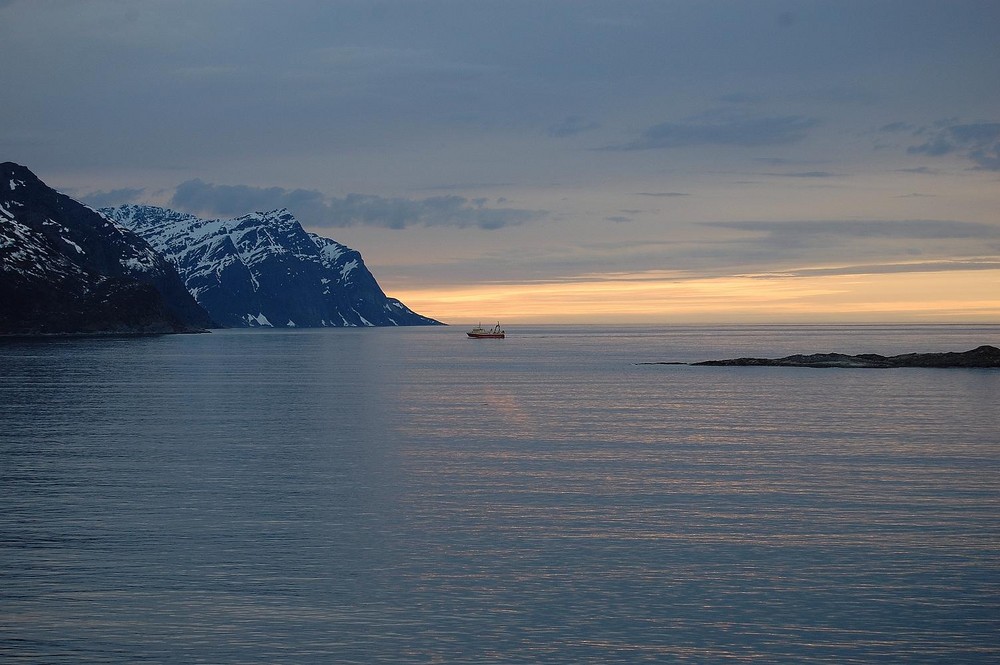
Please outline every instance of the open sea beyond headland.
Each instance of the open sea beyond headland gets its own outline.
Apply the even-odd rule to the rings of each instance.
[[[0,661],[23,663],[149,662],[186,663],[727,663],[1000,663],[1000,369],[814,369],[637,364],[820,352],[900,354],[1000,346],[1000,326],[929,326],[513,327],[505,340],[469,340],[462,326],[400,329],[233,330],[201,335],[0,341]]]

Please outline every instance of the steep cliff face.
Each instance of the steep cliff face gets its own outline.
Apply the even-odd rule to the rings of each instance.
[[[188,293],[175,269],[138,235],[46,185],[26,167],[8,162],[0,164],[0,334],[140,333],[189,332],[213,326],[213,321]]]
[[[332,240],[306,232],[287,210],[254,213],[228,220],[209,220],[159,207],[127,205],[101,211],[106,217],[139,233],[177,269],[193,297],[222,325],[235,327],[258,326],[289,327],[434,325],[440,322],[415,313],[395,299],[386,296],[358,252]]]

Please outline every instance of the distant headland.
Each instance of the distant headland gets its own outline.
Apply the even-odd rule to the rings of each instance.
[[[1000,348],[988,345],[984,345],[965,352],[913,353],[890,356],[871,354],[850,355],[839,353],[820,353],[805,355],[799,354],[773,359],[748,357],[720,360],[713,360],[690,363],[666,362],[638,364],[683,364],[697,366],[757,366],[780,367],[843,368],[1000,368]]]

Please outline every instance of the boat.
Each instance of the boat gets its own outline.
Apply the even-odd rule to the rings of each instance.
[[[505,339],[505,333],[498,322],[492,329],[484,329],[481,323],[476,327],[467,333],[468,337],[478,339],[490,338],[497,339]]]

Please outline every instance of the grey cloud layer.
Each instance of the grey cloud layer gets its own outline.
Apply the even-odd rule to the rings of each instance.
[[[410,266],[409,270],[445,281],[453,271],[475,270],[495,281],[510,281],[509,266],[516,265],[517,281],[540,282],[587,279],[600,280],[628,274],[630,280],[641,279],[644,272],[651,281],[664,279],[663,271],[669,271],[669,279],[697,279],[737,275],[788,278],[845,275],[992,270],[1000,269],[1000,226],[944,220],[832,221],[824,220],[804,220],[793,222],[712,222],[699,225],[720,231],[697,239],[666,241],[569,242],[537,248],[514,255],[480,257],[450,264],[444,270],[434,266]],[[728,237],[726,231],[749,232],[751,237]],[[605,222],[622,223],[628,218],[607,217]],[[603,267],[599,273],[591,270],[596,261]]]
[[[931,156],[942,156],[956,153],[970,160],[980,169],[987,170],[1000,171],[1000,122],[961,123],[940,123],[932,130],[919,130],[918,134],[926,135],[927,139],[922,144],[908,148],[911,154],[923,154]]]
[[[658,248],[666,260],[664,267],[687,270],[695,274],[729,274],[733,270],[770,272],[795,267],[790,274],[802,275],[940,271],[996,268],[1000,263],[1000,226],[982,223],[947,220],[801,220],[788,222],[750,221],[706,222],[698,225],[710,229],[745,232],[750,235],[735,237],[726,234],[679,246],[663,245]]]
[[[469,199],[459,196],[437,196],[420,199],[390,198],[375,195],[349,194],[343,197],[328,197],[316,190],[253,187],[245,185],[216,185],[196,179],[179,184],[169,204],[177,209],[196,214],[216,216],[236,216],[250,211],[287,208],[307,226],[341,227],[357,225],[368,225],[399,229],[412,225],[474,227],[490,230],[525,223],[545,216],[546,212],[509,208],[490,208],[486,199]]]
[[[708,145],[726,145],[748,147],[771,146],[793,143],[804,139],[808,130],[817,126],[820,122],[813,118],[793,115],[781,116],[758,116],[727,110],[710,112],[688,118],[681,122],[666,122],[649,127],[636,139],[625,144],[607,147],[608,150],[630,151]]]
[[[979,270],[995,270],[1000,269],[1000,261],[985,259],[983,260],[937,260],[880,264],[878,263],[850,266],[842,266],[826,268],[800,268],[779,273],[766,273],[755,276],[764,277],[815,277],[866,274],[896,274],[914,272],[939,272]]]
[[[981,223],[944,220],[890,220],[886,221],[826,220],[807,220],[787,222],[750,221],[706,222],[702,226],[763,233],[768,241],[777,244],[798,244],[806,239],[829,238],[884,238],[938,240],[953,239],[978,239],[985,240],[1000,239],[1000,226]]]
[[[596,122],[590,121],[580,116],[568,116],[564,120],[549,127],[547,131],[548,135],[554,137],[559,138],[572,136],[599,128],[600,124]]]
[[[993,269],[1000,265],[1000,257],[992,256],[1000,252],[1000,225],[950,220],[799,220],[783,222],[757,221],[732,221],[704,222],[696,225],[721,232],[702,235],[699,239],[649,242],[622,241],[568,244],[563,252],[554,249],[547,261],[562,268],[585,267],[590,252],[595,256],[615,257],[614,269],[623,272],[667,269],[683,271],[694,277],[732,274],[732,270],[767,271],[769,266],[802,266],[837,263],[842,267],[796,268],[791,274],[848,274],[873,271],[890,272]],[[727,231],[746,232],[749,236],[733,237]],[[624,221],[628,218],[607,217],[606,221]],[[943,247],[943,255],[936,253]]]
[[[936,261],[941,264],[934,270],[969,269],[959,262],[974,258],[994,264],[1000,251],[1000,226],[983,223],[946,220],[803,220],[784,222],[756,221],[702,222],[701,227],[747,233],[742,236],[723,236],[703,245],[708,266],[744,266],[743,270],[768,272],[794,266],[842,265],[846,274],[852,271],[867,272],[872,264],[898,265],[892,272],[921,271],[918,265]]]
[[[139,188],[120,188],[108,191],[98,191],[79,196],[79,200],[88,205],[94,208],[111,207],[119,205],[123,203],[130,203],[136,201],[146,190]]]
[[[612,0],[469,2],[247,2],[175,3],[101,0],[82,3],[1,2],[6,20],[0,23],[0,54],[16,65],[0,69],[0,88],[19,91],[0,106],[0,147],[22,137],[46,144],[20,147],[10,157],[44,169],[48,160],[62,167],[186,167],[190,176],[218,178],[227,163],[257,161],[266,170],[269,156],[321,152],[349,164],[351,149],[366,150],[422,139],[452,146],[457,168],[440,178],[510,178],[509,174],[473,174],[464,158],[486,137],[528,132],[556,138],[605,132],[593,145],[628,151],[711,145],[745,147],[786,145],[843,128],[843,106],[863,101],[894,107],[889,117],[915,105],[886,98],[870,65],[877,56],[887,81],[920,71],[922,96],[938,100],[935,83],[962,81],[961,90],[947,91],[959,113],[970,96],[984,106],[994,103],[1000,66],[995,48],[998,13],[992,3],[961,0],[943,3],[885,0],[845,10],[842,2],[815,2],[789,11],[786,0],[698,2],[635,1],[624,8]],[[927,141],[925,151],[966,149],[982,168],[993,168],[997,152],[957,128],[945,143]],[[507,165],[513,173],[524,169],[553,145],[542,140]],[[207,157],[224,163],[214,175],[193,169]],[[568,153],[557,167],[571,173],[582,160]],[[689,115],[721,101],[741,108]],[[74,104],[51,104],[52,89]],[[646,126],[621,140],[611,133]]]

